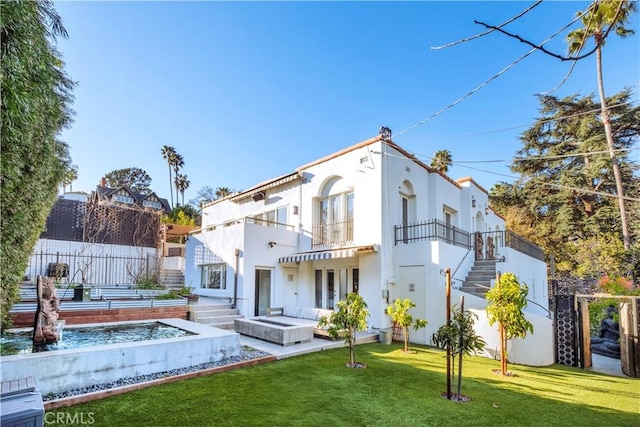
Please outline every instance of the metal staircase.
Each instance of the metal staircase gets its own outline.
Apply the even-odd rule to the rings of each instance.
[[[491,283],[496,277],[496,260],[476,260],[471,270],[466,277],[460,290],[462,291],[484,299],[486,293],[491,287]]]

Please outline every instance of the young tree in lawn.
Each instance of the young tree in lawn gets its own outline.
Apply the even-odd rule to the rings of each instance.
[[[345,300],[341,300],[336,305],[338,309],[329,316],[324,316],[320,318],[318,326],[323,327],[329,326],[328,333],[332,339],[343,338],[349,346],[350,360],[348,367],[362,367],[366,365],[357,362],[355,353],[356,337],[356,332],[366,330],[369,314],[366,303],[360,295],[355,293],[349,293]]]
[[[417,306],[411,299],[408,298],[404,299],[395,299],[394,304],[387,307],[386,314],[390,316],[393,322],[397,325],[403,328],[404,342],[404,352],[410,352],[409,335],[409,328],[413,325],[413,329],[417,331],[418,329],[426,327],[427,321],[423,319],[415,318],[409,313],[409,309]]]
[[[483,350],[486,345],[485,341],[476,333],[473,327],[477,315],[464,310],[464,300],[461,296],[461,304],[457,310],[454,306],[453,315],[449,325],[442,325],[432,336],[432,341],[438,348],[445,349],[450,345],[454,368],[451,373],[453,378],[451,382],[455,382],[455,358],[459,356],[458,382],[457,385],[457,393],[452,400],[464,400],[461,394],[462,374],[462,364],[463,356],[474,354]]]
[[[528,288],[526,284],[520,284],[516,276],[512,273],[506,273],[498,277],[496,285],[488,291],[485,297],[488,303],[486,310],[489,323],[492,327],[497,321],[499,329],[501,350],[501,375],[507,375],[507,341],[514,338],[525,338],[528,332],[533,333],[533,326],[525,317],[523,311],[527,304],[526,297],[528,293]]]

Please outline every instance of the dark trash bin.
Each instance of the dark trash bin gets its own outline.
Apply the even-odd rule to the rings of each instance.
[[[91,302],[91,287],[83,286],[79,286],[75,288],[74,287],[74,292],[73,301]]]

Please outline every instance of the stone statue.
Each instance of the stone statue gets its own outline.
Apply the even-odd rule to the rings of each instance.
[[[38,276],[37,281],[37,308],[34,325],[33,336],[33,341],[34,345],[42,345],[56,342],[58,339],[58,332],[56,328],[56,324],[60,305],[56,292],[53,278]]]
[[[486,258],[489,259],[494,259],[494,250],[495,252],[494,238],[490,236],[488,237],[487,238],[487,247]]]
[[[480,232],[476,232],[475,243],[475,259],[482,259],[484,258],[483,253],[483,248],[484,244],[483,240],[482,235]]]

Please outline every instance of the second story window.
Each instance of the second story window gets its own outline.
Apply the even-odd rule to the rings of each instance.
[[[132,204],[134,203],[134,199],[132,197],[124,195],[118,194],[116,194],[113,196],[113,200],[120,203],[128,204]]]
[[[331,195],[318,200],[316,206],[317,211],[316,216],[317,220],[313,228],[313,246],[339,246],[354,242],[353,241],[354,194],[353,191]]]
[[[143,202],[143,206],[152,208],[157,209],[162,209],[162,205],[159,201],[145,200]]]

